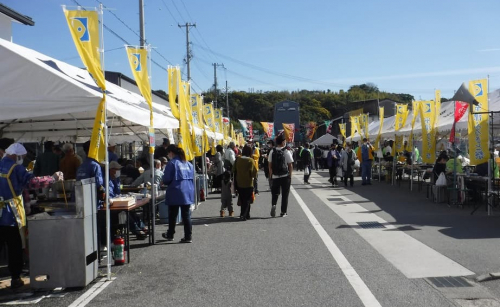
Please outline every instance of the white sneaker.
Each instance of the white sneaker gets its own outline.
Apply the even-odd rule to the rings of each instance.
[[[271,211],[270,215],[272,216],[270,217],[275,217],[276,215],[276,207],[277,206],[273,205]]]

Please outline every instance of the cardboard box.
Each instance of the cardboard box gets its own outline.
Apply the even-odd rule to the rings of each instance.
[[[135,204],[135,202],[136,202],[134,197],[121,197],[117,198],[114,198],[110,200],[111,204],[111,207],[129,207]]]

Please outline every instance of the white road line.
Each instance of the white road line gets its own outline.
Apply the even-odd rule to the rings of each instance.
[[[93,286],[82,295],[70,305],[67,307],[83,307],[87,305],[90,301],[106,288],[112,281],[116,279],[117,278],[112,278],[111,281],[106,281],[106,278],[103,278]]]
[[[361,229],[357,227],[352,228],[387,260],[408,278],[420,278],[446,276],[464,276],[473,275],[474,273],[453,260],[449,258],[395,227],[376,214],[370,212],[360,205],[341,194],[342,189],[338,190],[326,188],[316,190],[315,195],[324,203],[348,225],[354,226],[358,226],[358,222],[378,222],[386,227],[385,228]],[[328,198],[340,198],[347,201],[333,201]],[[313,183],[323,184],[322,182],[312,179]]]
[[[354,289],[358,296],[365,306],[370,307],[376,307],[381,305],[360,277],[328,234],[292,186],[290,190],[297,201],[322,240],[327,248]]]

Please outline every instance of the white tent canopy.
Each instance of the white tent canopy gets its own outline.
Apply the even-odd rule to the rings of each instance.
[[[17,45],[5,40],[0,39],[0,57],[2,61],[0,68],[0,87],[2,91],[0,98],[0,130],[3,137],[11,137],[19,141],[38,141],[44,139],[67,140],[75,140],[79,137],[90,137],[97,108],[102,96],[101,90],[97,86],[87,71],[54,59],[30,49]],[[150,113],[149,108],[143,97],[106,81],[107,96],[106,96],[109,124],[112,129],[110,134],[129,135],[146,130],[149,125]],[[178,120],[173,117],[169,107],[153,102],[153,111],[154,129],[173,129],[179,127]]]
[[[332,135],[328,133],[322,136],[310,143],[311,145],[328,146],[332,144],[334,139],[335,141],[337,138]]]

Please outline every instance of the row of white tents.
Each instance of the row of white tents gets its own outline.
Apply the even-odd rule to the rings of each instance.
[[[0,38],[0,57],[2,64],[0,68],[0,137],[9,137],[21,142],[38,142],[42,140],[84,142],[90,139],[97,107],[102,97],[102,93],[86,70],[76,67]],[[107,92],[106,99],[111,138],[117,143],[147,140],[150,115],[149,107],[142,96],[107,81],[106,86]],[[179,122],[172,114],[168,106],[153,101],[153,118],[157,141],[164,137],[173,138],[172,129],[179,129]],[[219,140],[223,138],[222,134],[207,130],[209,138]],[[202,129],[197,129],[197,134],[203,133]]]
[[[449,135],[450,132],[453,126],[455,109],[454,106],[455,101],[447,101],[442,103],[436,126],[439,135]],[[410,136],[412,129],[411,125],[415,112],[416,111],[411,110],[404,126],[399,131],[395,132],[395,116],[384,118],[381,133],[381,139],[393,139],[395,134],[399,135]],[[489,93],[489,111],[500,111],[500,88],[494,91]],[[460,131],[461,135],[463,136],[467,135],[468,125],[468,112],[456,123],[456,131]],[[377,120],[370,122],[368,126],[369,136],[370,140],[375,140],[378,134],[380,121],[377,118]],[[417,137],[422,135],[421,117],[418,113],[415,122],[413,132]],[[350,135],[347,139],[349,141],[358,141],[363,137],[357,132],[351,139]],[[500,118],[494,116],[493,125],[497,125],[500,124]],[[488,116],[487,114],[483,114],[483,116]]]

